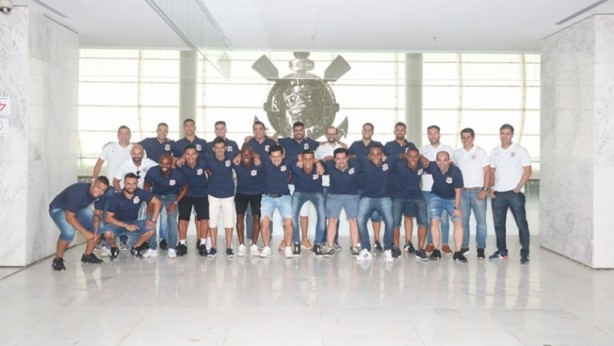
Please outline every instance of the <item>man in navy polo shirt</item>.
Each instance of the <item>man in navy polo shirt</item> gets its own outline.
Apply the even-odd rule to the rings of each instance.
[[[333,243],[340,214],[342,209],[344,209],[348,220],[351,240],[351,248],[358,248],[358,232],[357,219],[359,199],[358,186],[358,174],[361,172],[360,165],[353,160],[350,163],[348,149],[342,148],[338,148],[333,152],[334,161],[326,161],[324,165],[325,173],[329,175],[330,179],[330,185],[328,194],[325,204],[326,215],[328,219],[327,232],[327,242],[326,247],[323,252],[326,257],[332,256],[335,252]]]
[[[274,212],[277,208],[283,219],[284,231],[284,250],[286,258],[293,258],[293,252],[291,246],[293,233],[292,218],[292,203],[288,183],[291,172],[289,165],[284,158],[282,146],[274,145],[269,148],[268,160],[266,157],[263,162],[265,175],[263,195],[261,205],[261,231],[264,244],[264,247],[260,254],[261,257],[267,257],[271,255],[270,242],[270,227]]]
[[[441,235],[440,227],[440,220],[444,211],[447,211],[451,218],[454,225],[454,233],[455,251],[453,255],[453,260],[464,263],[468,262],[461,250],[461,246],[463,235],[463,218],[461,208],[462,192],[464,184],[462,174],[459,168],[450,164],[451,160],[447,151],[440,151],[436,157],[436,162],[429,162],[425,158],[423,163],[428,166],[425,170],[431,174],[433,179],[432,194],[429,204],[431,211],[431,233],[434,249],[430,256],[430,260],[437,260],[441,258],[441,251],[438,249]]]
[[[173,141],[167,138],[168,132],[168,126],[165,122],[160,122],[157,126],[156,132],[157,136],[143,139],[139,143],[145,150],[147,157],[155,162],[159,163],[162,154],[172,154],[172,145]]]
[[[56,255],[52,262],[52,268],[57,271],[65,270],[63,255],[74,238],[76,231],[80,232],[87,240],[85,251],[81,259],[82,263],[91,263],[96,264],[103,263],[92,252],[100,238],[99,229],[101,222],[101,217],[104,204],[104,195],[110,185],[108,179],[104,176],[98,176],[91,184],[87,183],[75,183],[66,188],[52,200],[49,206],[49,214],[60,230],[60,235],[57,242]],[[88,207],[94,202],[94,209]]]
[[[195,121],[192,119],[184,119],[183,125],[185,137],[173,143],[172,147],[173,157],[178,161],[178,165],[182,165],[184,160],[183,156],[188,145],[193,145],[199,155],[203,156],[206,151],[206,140],[200,138],[195,135],[196,129]]]
[[[395,178],[391,182],[391,195],[393,199],[393,216],[395,233],[400,233],[400,229],[402,218],[405,217],[405,223],[412,222],[412,218],[405,215],[412,215],[416,216],[418,227],[418,249],[415,256],[420,260],[427,261],[428,257],[424,249],[427,231],[427,204],[422,193],[420,184],[422,175],[424,174],[424,168],[420,159],[420,154],[417,148],[409,148],[407,152],[400,158],[393,156],[389,158]],[[411,234],[406,234],[406,239],[411,240]]]
[[[128,235],[129,240],[128,244],[132,246],[130,252],[134,258],[139,259],[144,258],[140,250],[141,246],[153,236],[155,229],[155,225],[159,212],[161,204],[159,199],[150,192],[145,191],[137,187],[138,179],[134,173],[128,173],[125,177],[123,190],[111,197],[108,207],[105,219],[105,230],[104,235],[106,240],[111,246],[111,252],[110,259],[116,259],[119,255],[119,250],[116,243],[115,238],[122,235]],[[146,220],[138,220],[139,210],[142,202],[146,202],[153,212],[152,216]],[[139,237],[135,240],[131,239],[131,235],[135,235]]]
[[[301,247],[299,231],[299,216],[302,206],[309,202],[313,204],[316,210],[317,216],[316,231],[313,248],[313,251],[316,256],[322,256],[321,246],[324,242],[325,222],[325,212],[322,179],[315,164],[315,158],[312,150],[304,150],[301,156],[301,167],[294,165],[291,166],[295,188],[294,194],[292,196],[293,224],[293,238],[294,244],[292,253],[296,256],[300,255],[300,251]],[[303,243],[306,238],[306,234],[304,234]]]
[[[170,154],[162,154],[159,165],[149,170],[145,178],[144,190],[152,192],[161,201],[160,220],[160,248],[164,250],[168,248],[168,257],[172,258],[176,257],[176,250],[178,230],[177,220],[178,212],[178,204],[185,196],[188,190],[188,186],[183,175],[180,170],[173,168],[172,157]],[[156,248],[151,243],[156,241],[155,235],[149,239],[150,249]]]
[[[227,133],[226,125],[225,121],[216,121],[214,127],[214,132],[216,137],[220,137],[224,139],[226,147],[226,151],[230,153],[234,153],[235,155],[239,153],[239,148],[236,142],[226,137],[226,131]],[[210,158],[214,156],[213,143],[209,141],[206,145],[205,157]]]
[[[195,145],[191,144],[186,147],[183,156],[185,159],[185,164],[178,168],[183,174],[189,187],[185,197],[178,203],[179,211],[179,243],[176,248],[177,255],[182,256],[187,254],[187,245],[186,240],[188,225],[193,207],[196,212],[197,239],[201,242],[197,242],[199,255],[203,256],[207,256],[206,239],[208,232],[209,209],[207,188],[208,186],[206,172],[208,166],[206,162],[198,159],[199,155]]]
[[[213,142],[214,157],[206,159],[210,181],[208,191],[209,213],[209,229],[211,241],[211,247],[208,252],[208,257],[215,257],[217,250],[217,231],[220,220],[223,221],[225,231],[226,251],[226,255],[229,259],[234,257],[232,246],[233,227],[235,223],[234,184],[232,168],[232,158],[238,154],[238,152],[227,152],[225,139],[221,137],[216,137]]]
[[[244,231],[246,226],[251,227],[252,233],[252,242],[249,253],[253,256],[259,256],[259,252],[257,243],[260,230],[260,221],[261,201],[264,185],[264,180],[263,167],[259,158],[255,158],[254,153],[249,145],[244,144],[241,150],[240,155],[233,160],[233,168],[237,178],[237,186],[235,196],[235,205],[237,217],[236,228],[239,242],[238,255],[242,257],[245,253],[245,240]],[[249,224],[245,225],[245,215],[248,208],[248,204],[253,211],[253,221]]]

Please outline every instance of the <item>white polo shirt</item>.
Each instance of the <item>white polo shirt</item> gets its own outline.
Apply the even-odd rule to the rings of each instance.
[[[495,169],[494,183],[493,190],[501,192],[510,191],[516,188],[521,179],[524,172],[524,167],[531,166],[531,161],[527,150],[518,144],[512,143],[509,148],[504,149],[500,146],[495,147],[491,152],[490,157],[490,166]],[[524,185],[520,191],[524,193]]]
[[[450,146],[441,144],[436,148],[430,144],[420,147],[420,154],[427,158],[430,161],[435,161],[437,155],[440,151],[444,151],[448,152],[450,158],[453,159],[453,153],[454,149]],[[429,174],[422,174],[422,191],[430,192],[433,184],[433,177]]]
[[[122,147],[118,142],[112,142],[104,146],[101,154],[99,159],[106,161],[107,165],[107,177],[111,182],[115,176],[115,175],[120,164],[127,160],[131,160],[131,151],[133,144],[129,143],[126,147]]]
[[[333,147],[327,141],[327,143],[319,145],[314,154],[314,155],[317,160],[321,160],[328,156],[333,156],[334,152],[337,148],[341,148],[344,147],[337,142]],[[322,187],[330,187],[330,179],[329,175],[322,175]]]
[[[454,150],[453,161],[459,167],[463,175],[464,187],[469,188],[484,187],[484,167],[488,167],[490,163],[489,157],[486,151],[480,147],[474,145],[469,151],[462,148]]]
[[[143,158],[140,166],[136,166],[133,162],[131,158],[126,161],[120,164],[114,177],[115,179],[119,179],[121,188],[124,189],[124,179],[125,175],[129,173],[135,173],[138,177],[138,187],[142,189],[144,185],[144,179],[147,172],[150,168],[159,165],[154,161],[147,158]]]

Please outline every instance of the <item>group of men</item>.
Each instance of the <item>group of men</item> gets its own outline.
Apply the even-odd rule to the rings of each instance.
[[[50,204],[49,213],[60,229],[56,255],[51,266],[56,270],[65,270],[63,255],[77,231],[83,234],[87,241],[82,263],[102,263],[93,251],[98,243],[104,244],[100,254],[117,259],[123,241],[134,258],[158,256],[158,246],[170,257],[183,256],[188,252],[186,237],[190,216],[195,213],[198,254],[214,258],[217,253],[217,227],[224,227],[225,255],[234,258],[233,229],[237,230],[237,256],[247,255],[246,238],[251,238],[250,256],[270,257],[273,213],[277,210],[283,219],[283,237],[279,249],[288,258],[299,256],[302,248],[312,250],[315,256],[329,257],[342,249],[338,242],[339,219],[343,209],[348,220],[350,235],[350,253],[359,261],[371,261],[372,252],[383,252],[385,261],[392,262],[401,255],[400,228],[404,224],[406,240],[402,249],[424,261],[440,259],[442,251],[460,262],[467,262],[470,236],[469,222],[472,211],[476,220],[477,259],[484,259],[486,244],[486,199],[491,197],[498,250],[489,258],[504,259],[508,257],[505,225],[507,210],[511,209],[520,231],[521,263],[529,263],[529,232],[526,218],[524,188],[532,172],[527,150],[512,141],[514,127],[505,123],[500,129],[501,144],[490,153],[474,145],[475,133],[469,127],[460,132],[463,147],[456,150],[440,143],[440,128],[434,125],[427,128],[429,143],[419,149],[407,139],[405,123],[394,124],[394,139],[385,144],[372,140],[374,125],[368,122],[362,126],[362,138],[349,146],[339,141],[337,129],[331,126],[326,129],[326,141],[321,143],[309,138],[303,123],[293,123],[293,136],[279,139],[267,136],[265,125],[257,120],[253,125],[253,136],[247,137],[240,151],[236,142],[226,138],[226,125],[222,120],[215,123],[216,138],[209,142],[197,137],[195,122],[189,118],[183,122],[185,137],[174,142],[168,139],[168,124],[159,123],[156,136],[131,145],[129,127],[121,126],[118,130],[118,142],[106,144],[94,169],[92,182],[73,184],[60,193]],[[309,203],[314,206],[316,223],[313,245],[308,238]],[[448,244],[449,218],[453,224],[454,252]],[[418,226],[417,248],[412,243],[414,217]],[[110,180],[99,174],[105,161]],[[371,218],[374,241],[372,245],[367,224]],[[381,221],[385,222],[382,247]]]

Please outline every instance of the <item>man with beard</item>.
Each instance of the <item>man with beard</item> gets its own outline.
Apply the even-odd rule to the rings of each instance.
[[[173,141],[167,138],[168,132],[168,124],[162,122],[157,125],[156,134],[158,135],[155,137],[150,137],[142,140],[138,143],[143,147],[148,158],[158,163],[159,163],[161,155],[166,154],[172,154],[172,145]]]
[[[134,144],[131,150],[131,159],[123,162],[118,168],[113,181],[113,185],[116,191],[120,191],[123,187],[124,178],[127,173],[133,173],[137,176],[139,188],[143,188],[146,174],[150,168],[158,165],[156,162],[148,158],[144,158],[144,148],[139,144]]]
[[[226,137],[227,130],[225,121],[216,121],[214,126],[214,130],[215,136],[224,139],[226,151],[230,153],[234,153],[235,155],[239,153],[239,148],[236,142]],[[211,142],[207,142],[206,146],[205,154],[205,158],[210,158],[214,156],[213,143]]]

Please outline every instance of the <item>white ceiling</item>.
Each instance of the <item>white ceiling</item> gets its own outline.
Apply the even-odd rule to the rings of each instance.
[[[608,1],[562,25],[555,25],[558,21],[596,2],[595,0],[347,0],[203,0],[234,49],[343,50],[442,51],[538,51],[541,39],[595,13],[614,13],[614,1]],[[41,7],[32,0],[15,0],[16,5],[30,4],[79,33],[82,47],[186,48],[186,45],[144,0],[41,0],[69,18],[63,18]]]

